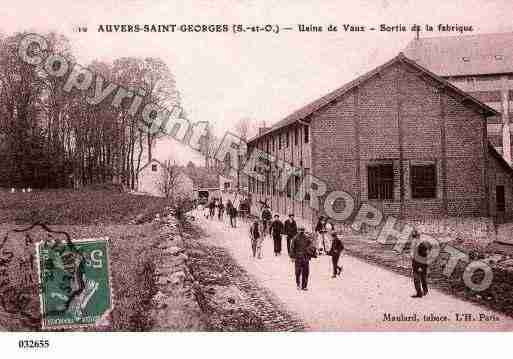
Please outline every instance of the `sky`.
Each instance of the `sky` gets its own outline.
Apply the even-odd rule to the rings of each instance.
[[[177,87],[182,97],[182,105],[192,121],[208,121],[213,123],[219,137],[227,130],[232,130],[239,119],[248,117],[270,125],[292,112],[395,56],[416,36],[414,32],[391,32],[369,31],[369,27],[421,24],[445,24],[472,25],[474,30],[471,34],[513,31],[513,1],[467,0],[446,1],[442,0],[416,1],[412,0],[338,1],[279,1],[219,0],[215,1],[123,0],[81,0],[72,5],[66,1],[27,1],[19,0],[0,7],[0,30],[7,34],[24,30],[48,31],[52,30],[62,33],[70,39],[79,62],[85,66],[94,59],[109,61],[122,56],[159,57],[167,63],[176,77]],[[283,31],[278,34],[262,33],[106,33],[98,32],[98,26],[106,24],[275,24],[294,27],[294,31]],[[171,156],[180,163],[193,158],[191,152],[170,141],[163,141],[158,145],[156,153],[163,160]],[[323,25],[324,32],[298,32],[298,24]],[[368,31],[344,32],[342,24],[365,26]],[[460,33],[441,33],[436,30],[432,32],[420,31],[420,37],[455,35]],[[326,32],[328,24],[338,25],[339,32]],[[88,32],[77,32],[76,28],[87,26]]]

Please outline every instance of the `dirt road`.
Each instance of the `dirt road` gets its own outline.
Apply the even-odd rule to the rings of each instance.
[[[309,330],[322,331],[356,330],[379,331],[390,330],[427,331],[431,330],[456,331],[482,331],[513,330],[513,319],[431,289],[429,295],[420,299],[410,298],[414,291],[410,278],[386,270],[349,256],[344,256],[341,260],[345,270],[340,278],[331,279],[330,257],[324,256],[311,260],[309,291],[298,291],[294,283],[293,264],[287,256],[285,242],[282,255],[277,257],[273,255],[272,239],[266,238],[263,251],[264,257],[260,260],[251,258],[247,224],[239,224],[238,228],[233,229],[225,222],[205,219],[202,214],[197,213],[198,222],[209,236],[208,241],[213,244],[227,248],[238,263],[242,266],[264,287],[272,291],[286,307],[303,319]],[[470,314],[471,320],[465,320],[464,314]],[[395,317],[400,320],[386,320]]]

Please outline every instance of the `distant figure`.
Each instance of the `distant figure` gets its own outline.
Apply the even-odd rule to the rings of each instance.
[[[315,248],[310,239],[305,236],[305,227],[299,227],[297,235],[292,239],[290,255],[295,264],[295,276],[297,288],[305,291],[308,290],[309,266],[309,262],[312,257],[315,257]]]
[[[316,226],[315,228],[316,236],[317,236],[316,243],[316,247],[320,255],[321,254],[326,253],[326,235],[327,231],[326,224],[326,220],[324,216],[320,216]]]
[[[344,246],[342,242],[335,232],[332,232],[331,237],[332,237],[332,241],[330,250],[328,254],[332,257],[332,265],[333,271],[332,278],[334,278],[339,275],[340,275],[342,271],[342,267],[338,265],[338,262],[342,252],[344,248]]]
[[[236,208],[231,201],[232,200],[228,200],[226,207],[227,213],[230,218],[230,223],[231,227],[235,228],[236,226],[236,222],[237,210]]]
[[[212,199],[209,204],[208,206],[209,210],[209,216],[211,220],[214,217],[216,204],[214,199]]]
[[[262,250],[263,238],[262,229],[258,220],[255,220],[253,224],[251,225],[250,230],[251,246],[253,257],[253,258],[257,258],[261,259],[262,257]]]
[[[218,220],[222,221],[223,220],[223,216],[225,209],[225,207],[222,201],[223,200],[220,200],[218,206]]]
[[[282,243],[283,224],[279,218],[279,214],[275,214],[274,219],[270,226],[270,231],[273,239],[274,249],[274,255],[277,256],[281,255]]]
[[[326,253],[330,251],[332,247],[333,234],[335,233],[335,227],[331,221],[329,221],[326,217],[325,222],[325,227],[326,231],[325,240],[326,241],[325,244],[326,248],[324,249],[327,251]]]
[[[16,191],[16,189],[15,188],[11,188],[11,193],[15,193]]]
[[[420,298],[428,294],[427,276],[428,266],[427,262],[430,249],[430,244],[425,241],[419,242],[420,236],[418,232],[414,229],[412,233],[412,238],[413,242],[414,254],[412,260],[412,267],[414,286],[417,293],[411,297],[415,298]]]
[[[296,235],[298,231],[296,222],[294,218],[294,214],[289,214],[289,218],[285,221],[284,226],[284,232],[286,236],[287,248],[287,252],[290,256],[290,245],[292,238]]]
[[[261,217],[263,225],[263,230],[265,234],[265,235],[269,234],[271,219],[272,221],[272,214],[270,209],[268,205],[264,205],[264,206],[261,213]]]
[[[248,218],[249,208],[249,200],[246,198],[244,198],[244,199],[240,201],[239,208],[239,215],[241,219],[246,220],[247,216]]]

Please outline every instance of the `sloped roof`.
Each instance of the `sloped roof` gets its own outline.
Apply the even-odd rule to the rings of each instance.
[[[177,169],[189,177],[193,182],[194,188],[208,188],[210,189],[219,187],[219,175],[215,169],[208,168],[196,166],[192,167],[174,165],[170,167]],[[156,159],[152,159],[152,160],[146,163],[139,171],[140,172],[151,164],[155,163],[160,165],[161,167],[166,168],[165,164]]]
[[[489,141],[488,146],[488,150],[491,155],[498,160],[501,165],[511,174],[513,174],[513,169],[503,157],[495,148]]]
[[[151,164],[156,163],[165,168],[167,166],[158,160],[154,158],[151,161],[147,162],[144,166],[139,169],[139,172],[141,172],[147,167]]]
[[[476,75],[508,73],[513,73],[513,32],[509,33],[502,33],[441,37],[436,37],[415,39],[410,42],[404,51],[405,55],[440,76],[446,77],[451,76]]]
[[[307,120],[307,117],[345,94],[354,88],[360,85],[370,79],[377,74],[395,63],[400,62],[410,65],[431,78],[437,82],[442,86],[470,101],[482,109],[489,116],[494,116],[499,115],[497,111],[481,102],[475,98],[461,90],[439,76],[418,64],[414,61],[406,57],[402,52],[398,55],[384,64],[366,73],[341,87],[314,101],[294,112],[282,120],[274,124],[268,131],[256,136],[248,141],[248,144],[263,136],[270,133],[299,121]]]
[[[213,169],[202,167],[196,166],[194,167],[180,167],[186,175],[190,177],[193,182],[195,188],[219,188],[219,174]]]

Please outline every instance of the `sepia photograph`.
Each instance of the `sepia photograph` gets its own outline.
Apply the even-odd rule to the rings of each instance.
[[[472,344],[494,332],[505,344],[513,331],[513,126],[513,2],[504,0],[432,1],[394,0],[333,1],[171,0],[6,1],[0,12],[0,340],[16,356],[26,352],[50,353],[88,343],[88,347],[109,350],[156,350],[157,343],[188,341],[185,351],[198,347],[198,356],[232,352],[239,356],[255,346],[255,355],[331,356],[337,346],[367,347],[376,338],[375,357],[383,345],[411,345],[417,350],[429,342],[458,338],[472,355]],[[283,340],[277,353],[271,343]],[[348,348],[345,355],[359,355]]]

